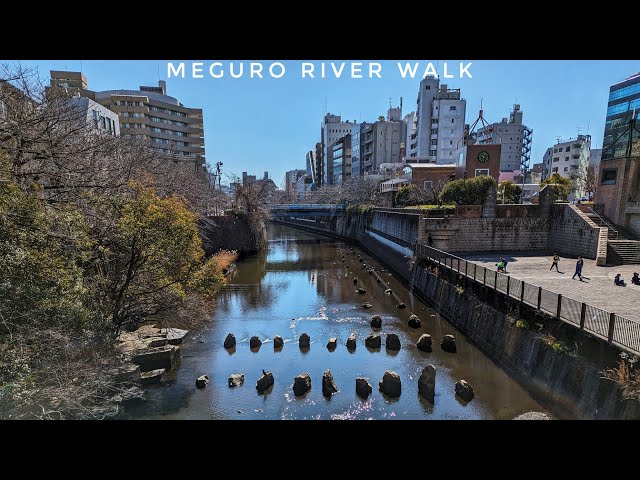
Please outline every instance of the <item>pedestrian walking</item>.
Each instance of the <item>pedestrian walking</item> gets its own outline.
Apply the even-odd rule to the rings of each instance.
[[[575,272],[572,278],[573,279],[575,279],[576,274],[578,276],[580,281],[583,281],[582,276],[582,270],[584,262],[581,256],[579,256],[577,261],[576,264]]]
[[[551,265],[550,272],[554,267],[555,265],[556,271],[558,271],[559,273],[558,264],[560,258],[557,253],[554,253],[552,267]]]

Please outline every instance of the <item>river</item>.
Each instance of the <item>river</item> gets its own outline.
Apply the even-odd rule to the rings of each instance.
[[[210,327],[192,332],[181,348],[182,360],[172,380],[163,385],[149,388],[148,401],[124,411],[123,418],[168,419],[509,419],[528,411],[546,411],[520,386],[468,341],[454,327],[417,299],[376,261],[357,248],[352,253],[346,243],[272,223],[268,228],[268,252],[240,261],[229,283],[220,293]],[[417,385],[422,368],[431,362],[437,372],[434,406],[419,396]],[[377,388],[386,370],[393,370],[401,376],[402,392],[399,399],[387,399]],[[355,254],[360,254],[369,267],[376,269],[407,306],[403,311],[396,308],[396,303],[362,266]],[[382,349],[375,351],[365,348],[364,339],[371,332],[370,319],[375,313],[382,317]],[[295,397],[291,388],[294,377],[304,372],[311,374],[312,390],[302,397]],[[467,404],[455,396],[454,385],[458,379],[466,379],[475,389],[475,398]],[[258,394],[254,386],[263,369],[273,371],[276,385],[264,395]],[[331,370],[339,391],[330,399],[323,398],[321,386],[322,373]],[[367,377],[374,390],[368,400],[361,400],[355,393],[355,377]],[[448,332],[456,336],[457,354],[446,353],[439,348],[440,340]],[[397,352],[385,351],[384,333],[397,333],[403,347]],[[422,333],[429,333],[433,340],[433,353],[423,353],[414,346]],[[234,373],[244,373],[245,383],[235,388],[228,387],[228,376]],[[298,348],[298,337],[305,332],[311,336],[311,348],[305,353]],[[239,342],[234,352],[224,350],[223,341],[231,331]],[[414,331],[406,325],[412,311],[422,319],[422,327]],[[346,349],[345,342],[352,331],[357,334],[357,348],[353,353]],[[204,373],[212,379],[205,389],[196,390],[195,379]],[[255,334],[262,339],[263,345],[256,353],[249,348],[249,339]],[[283,337],[286,343],[281,351],[274,352],[272,339],[276,335]],[[329,337],[338,337],[338,348],[331,353],[326,347]],[[359,295],[353,283],[354,272],[367,294]],[[370,302],[374,308],[363,309],[363,302]]]

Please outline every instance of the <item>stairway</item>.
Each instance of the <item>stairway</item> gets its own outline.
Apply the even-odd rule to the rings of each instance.
[[[640,264],[640,241],[634,240],[609,240],[607,244],[608,248],[607,260],[609,264]]]
[[[611,265],[630,264],[640,264],[640,238],[628,229],[614,224],[607,219],[593,212],[589,212],[586,216],[600,227],[606,227],[608,231],[607,254],[607,263]]]

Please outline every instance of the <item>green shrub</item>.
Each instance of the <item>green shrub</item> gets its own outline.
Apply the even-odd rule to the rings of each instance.
[[[496,187],[496,183],[494,177],[484,175],[466,180],[459,179],[447,183],[442,191],[440,199],[443,203],[463,205],[481,205],[485,200],[490,189]]]
[[[530,327],[529,323],[526,320],[518,319],[515,323],[516,328],[523,329],[527,329],[527,331]]]
[[[556,341],[552,344],[552,349],[557,353],[562,353],[568,350],[567,346],[562,342]]]

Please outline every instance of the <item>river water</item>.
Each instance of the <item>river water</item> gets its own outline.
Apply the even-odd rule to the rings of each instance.
[[[269,248],[267,252],[240,262],[228,285],[221,291],[211,324],[208,328],[192,332],[181,348],[182,360],[173,380],[164,385],[149,388],[149,400],[124,412],[124,418],[187,419],[509,419],[528,411],[546,411],[529,394],[475,347],[466,341],[462,334],[427,306],[415,298],[376,261],[357,248],[352,253],[346,244],[321,236],[280,225],[268,225]],[[434,406],[419,396],[417,385],[421,371],[429,362],[437,368]],[[377,387],[386,370],[393,370],[401,376],[402,392],[399,399],[387,399]],[[382,349],[375,351],[365,348],[364,339],[371,332],[370,319],[375,313],[382,317]],[[396,303],[358,261],[357,254],[380,274],[408,307],[403,310],[396,309]],[[311,374],[312,390],[302,397],[294,396],[292,388],[294,377],[304,372]],[[475,389],[475,398],[467,404],[455,396],[454,385],[458,379],[466,379]],[[263,369],[273,371],[276,385],[263,396],[254,387]],[[339,391],[330,399],[323,398],[321,386],[322,373],[331,370]],[[355,394],[355,377],[368,377],[374,392],[365,402]],[[457,338],[457,354],[445,353],[439,346],[442,336],[450,333]],[[386,351],[384,345],[385,333],[397,333],[403,347],[397,352]],[[433,341],[433,353],[423,353],[414,346],[422,333],[430,333]],[[244,373],[245,383],[237,388],[228,388],[228,376],[234,373]],[[311,336],[311,348],[305,353],[298,348],[298,337],[305,332]],[[231,331],[239,342],[233,353],[223,348],[223,341]],[[406,325],[412,311],[422,319],[422,327],[414,331]],[[352,331],[357,334],[357,348],[353,353],[346,349],[345,342]],[[195,379],[204,373],[211,378],[208,386],[201,390],[195,389]],[[249,340],[254,334],[262,339],[263,345],[257,352],[249,349]],[[273,335],[284,337],[285,345],[281,351],[273,352]],[[331,352],[325,347],[330,337],[338,337],[338,348]],[[354,273],[367,294],[359,295],[353,283]],[[374,308],[363,309],[363,302],[370,302]]]

